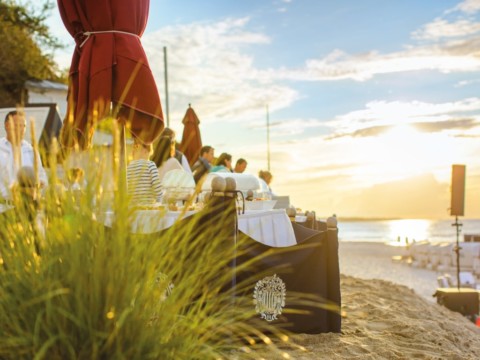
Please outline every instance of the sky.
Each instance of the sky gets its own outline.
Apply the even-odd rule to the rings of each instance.
[[[142,40],[165,110],[164,63],[163,46],[168,50],[169,125],[181,136],[183,129],[181,121],[190,103],[199,118],[203,144],[214,146],[217,157],[223,151],[248,160],[247,172],[255,174],[268,168],[267,113],[270,125],[270,169],[273,174],[272,189],[278,195],[289,195],[292,203],[303,210],[315,210],[318,216],[381,218],[449,218],[451,170],[453,163],[466,165],[466,189],[465,218],[480,218],[480,0],[455,1],[451,0],[337,0],[242,0],[151,0],[148,26]],[[73,50],[73,42],[61,22],[57,8],[48,21],[52,33],[69,46],[55,53],[55,59],[61,67],[68,67]]]

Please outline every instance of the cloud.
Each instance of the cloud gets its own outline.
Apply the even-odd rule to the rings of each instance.
[[[337,49],[321,59],[307,59],[304,67],[296,70],[286,69],[277,69],[277,77],[292,80],[315,81],[328,81],[348,79],[358,81],[366,81],[377,75],[424,70],[439,71],[444,73],[457,72],[472,72],[480,70],[480,58],[477,54],[480,50],[480,36],[472,39],[456,40],[445,43],[425,46],[412,46],[403,51],[382,54],[376,51],[370,51],[365,53],[351,55]]]
[[[283,119],[282,121],[278,121],[270,123],[270,133],[272,137],[290,136],[291,139],[295,135],[303,134],[310,129],[321,128],[326,128],[325,124],[322,120],[316,119],[312,119],[297,118],[293,119]],[[252,123],[249,127],[251,129],[266,129],[266,121],[257,121]]]
[[[468,14],[473,14],[479,11],[480,9],[480,0],[465,0],[456,6],[454,9],[457,10],[464,12]]]
[[[405,46],[403,50],[387,53],[383,53],[377,50],[372,50],[362,53],[350,54],[340,49],[335,49],[325,56],[320,58],[307,59],[302,67],[295,69],[282,68],[269,70],[270,76],[280,79],[303,81],[334,81],[343,80],[366,81],[377,75],[417,71],[438,71],[443,73],[462,72],[474,72],[480,70],[480,22],[474,22],[469,18],[465,18],[465,14],[472,14],[480,9],[480,0],[461,2],[454,10],[463,12],[452,22],[440,17],[431,22],[426,24],[412,33],[412,40],[420,40],[424,43],[410,44]]]
[[[450,119],[452,120],[429,122],[412,122],[408,124],[420,132],[427,133],[436,133],[448,130],[455,130],[466,131],[480,126],[480,122],[475,119]],[[330,140],[346,136],[353,137],[373,137],[385,134],[397,125],[384,125],[380,126],[367,127],[356,130],[350,133],[339,133],[328,136],[327,139]],[[466,137],[468,135],[462,134],[456,134],[453,136],[462,137]],[[472,134],[467,137],[476,137],[478,136]]]
[[[476,119],[453,119],[451,120],[435,122],[420,122],[411,124],[418,130],[423,132],[430,133],[440,132],[446,130],[463,130],[461,131],[469,130],[473,128],[478,127],[480,124]]]
[[[420,29],[412,33],[412,37],[415,39],[424,40],[437,40],[443,38],[464,37],[462,36],[471,35],[480,32],[480,22],[473,22],[469,20],[462,19],[452,23],[444,19],[438,18],[432,22],[425,25]]]
[[[477,127],[480,123],[480,119],[477,114],[480,109],[480,98],[467,98],[456,102],[436,103],[428,103],[416,101],[408,102],[395,101],[391,102],[381,101],[373,101],[366,104],[364,109],[356,110],[336,117],[324,123],[334,131],[325,139],[330,140],[345,137],[368,137],[377,136],[386,132],[394,126],[401,124],[414,126],[418,131],[427,132],[438,132],[452,130],[465,131]]]
[[[363,191],[357,199],[360,203],[359,207],[368,215],[374,217],[384,217],[386,213],[391,216],[403,218],[419,218],[444,217],[447,215],[448,199],[448,184],[444,183],[439,183],[432,174],[428,174],[376,185]]]
[[[200,105],[203,118],[209,121],[231,121],[255,117],[264,112],[265,104],[270,104],[272,111],[290,106],[299,96],[297,91],[290,87],[283,85],[264,75],[253,64],[253,57],[247,54],[249,47],[268,44],[271,40],[266,35],[246,30],[249,18],[227,19],[214,23],[197,23],[165,27],[155,32],[146,34],[141,40],[150,61],[150,65],[160,91],[162,91],[164,74],[163,47],[167,46],[168,58],[169,90],[172,94],[170,98],[172,104],[183,104],[177,115],[180,116],[187,104]]]
[[[338,138],[347,136],[352,137],[374,137],[382,134],[386,132],[391,129],[394,125],[385,125],[381,126],[378,126],[368,127],[356,130],[350,133],[346,132],[347,133],[336,133],[327,137],[326,139],[329,140],[336,139]]]
[[[463,80],[458,82],[455,86],[457,88],[474,84],[479,83],[480,83],[480,79],[471,79],[469,80]]]

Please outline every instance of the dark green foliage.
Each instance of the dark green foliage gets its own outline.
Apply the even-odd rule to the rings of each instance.
[[[40,8],[34,6],[29,3],[24,4],[13,0],[0,0],[0,106],[14,106],[25,101],[23,92],[25,81],[33,79],[39,80],[44,79],[64,82],[65,76],[61,75],[52,58],[51,51],[61,47],[60,42],[51,35],[45,21],[53,6],[52,0],[45,1]]]

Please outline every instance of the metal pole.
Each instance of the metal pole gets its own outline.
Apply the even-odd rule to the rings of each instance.
[[[266,108],[266,112],[267,130],[267,166],[269,172],[270,170],[270,131],[269,112],[269,108],[267,103]]]
[[[167,50],[166,46],[163,47],[164,57],[164,70],[165,90],[165,98],[166,102],[165,103],[166,105],[165,110],[166,108],[166,113],[167,127],[170,127],[169,110],[169,101],[168,82],[168,74],[167,55]]]
[[[456,246],[454,250],[456,253],[456,257],[457,277],[457,288],[460,292],[460,251],[461,249],[459,243],[459,237],[461,229],[462,223],[458,223],[458,216],[455,216],[455,223],[451,225],[456,227]]]

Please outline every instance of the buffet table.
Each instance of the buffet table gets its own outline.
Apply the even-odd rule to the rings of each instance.
[[[226,221],[224,226],[232,226],[232,233],[224,238],[225,242],[235,244],[237,254],[231,264],[235,269],[232,281],[233,294],[251,299],[256,313],[251,319],[253,327],[260,321],[266,321],[267,328],[280,328],[295,333],[310,333],[341,332],[341,321],[340,312],[341,302],[338,254],[338,232],[335,219],[329,219],[325,222],[314,221],[308,224],[305,218],[299,217],[297,222],[291,222],[284,209],[249,211],[237,216],[234,208],[227,207],[218,210],[217,214],[230,214],[232,222]],[[213,207],[199,211],[200,218],[193,219],[194,211],[185,212],[160,210],[139,210],[132,214],[131,225],[132,232],[143,234],[152,239],[159,239],[170,231],[175,231],[175,226],[188,226],[190,221],[199,221],[205,225],[214,224],[219,220]],[[106,213],[104,224],[110,227],[113,222],[113,213]],[[192,237],[201,236],[201,230],[191,233]],[[235,217],[238,221],[238,234],[235,230]]]
[[[240,231],[255,240],[263,244],[274,247],[282,247],[296,245],[295,235],[290,221],[284,209],[277,209],[275,210],[255,210],[247,211],[243,214],[238,216],[238,227]],[[133,215],[131,221],[131,229],[132,233],[147,234],[155,233],[173,226],[177,220],[189,217],[198,211],[188,211],[184,213],[180,211],[150,210],[137,210]],[[105,212],[104,223],[107,227],[112,225],[114,215],[113,212]]]

